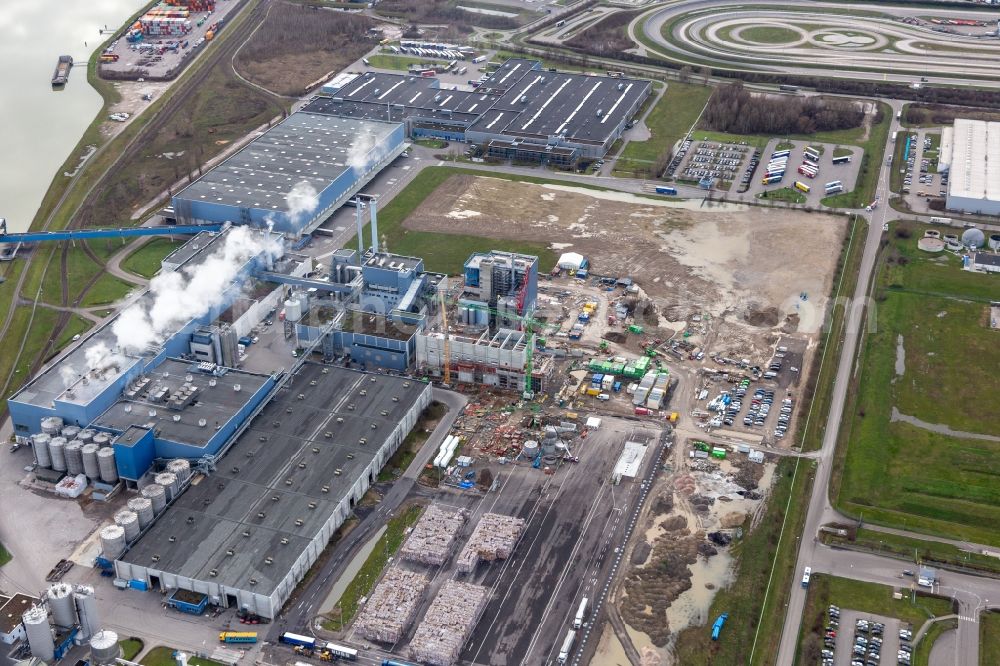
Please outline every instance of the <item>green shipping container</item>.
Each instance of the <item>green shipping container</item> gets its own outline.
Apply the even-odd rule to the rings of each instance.
[[[632,324],[634,325],[629,325],[627,330],[632,333],[640,334],[643,333],[643,328],[640,326],[636,325]]]

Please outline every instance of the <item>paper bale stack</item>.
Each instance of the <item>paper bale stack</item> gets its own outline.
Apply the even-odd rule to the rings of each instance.
[[[401,556],[406,560],[434,566],[441,566],[446,562],[460,530],[466,519],[464,510],[447,511],[436,505],[430,505],[415,526],[400,551]]]
[[[442,587],[438,595],[430,605],[410,644],[411,659],[434,666],[450,666],[458,661],[463,647],[485,607],[489,596],[488,588],[472,584],[449,580]]]
[[[397,567],[390,567],[364,605],[357,619],[355,627],[359,634],[370,640],[391,643],[400,640],[406,628],[414,619],[419,601],[430,580],[426,575],[401,569]]]
[[[469,540],[458,557],[457,564],[458,570],[463,573],[471,573],[480,560],[490,561],[508,558],[525,526],[525,521],[519,518],[498,514],[486,513],[481,518]]]

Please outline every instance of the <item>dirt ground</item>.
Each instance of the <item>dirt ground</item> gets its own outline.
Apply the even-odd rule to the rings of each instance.
[[[131,115],[125,122],[118,122],[106,118],[100,129],[103,136],[110,138],[117,135],[166,90],[171,86],[172,81],[147,81],[143,82],[125,81],[117,81],[113,85],[122,98],[108,109],[108,115],[125,111]],[[144,100],[143,96],[148,94],[151,100]]]
[[[713,321],[720,343],[782,331],[812,335],[820,330],[823,309],[814,304],[830,291],[832,276],[846,231],[846,217],[726,204],[700,206],[699,201],[671,202],[628,194],[552,184],[538,185],[477,176],[457,175],[452,177],[407,218],[405,227],[419,230],[553,243],[553,250],[578,252],[589,258],[593,275],[631,276],[657,307],[660,327],[678,332],[693,318]]]

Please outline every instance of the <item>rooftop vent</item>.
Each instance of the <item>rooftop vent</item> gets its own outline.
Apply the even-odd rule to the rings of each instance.
[[[301,527],[304,523],[305,522],[301,519],[296,519],[294,522],[296,526]]]
[[[294,483],[292,478],[287,478],[285,481],[285,485],[288,486],[292,486],[293,484]]]
[[[290,414],[294,412],[293,411],[291,407],[287,407],[289,408],[286,408],[286,413]]]
[[[249,584],[252,585],[252,586],[257,584],[258,582],[259,581],[255,578],[250,578],[249,580]]]
[[[240,384],[234,384],[233,387],[234,392],[240,392],[242,388]]]
[[[392,399],[393,402],[397,402],[399,401],[399,397],[397,396],[393,396]]]
[[[207,420],[203,418],[198,420],[198,426],[204,428],[207,424]]]
[[[238,474],[240,472],[240,468],[237,466],[235,466],[231,468],[231,472],[234,474]]]
[[[168,542],[173,543],[177,541],[177,537],[172,535],[168,537]]]
[[[272,501],[275,502],[279,501],[280,497],[281,496],[275,495],[274,495],[270,497]]]
[[[321,370],[321,374],[328,374],[328,368],[322,368]]]
[[[273,558],[271,557],[267,557],[263,560],[266,565],[270,565],[273,564]]]
[[[172,419],[176,424],[176,422],[180,422],[181,418],[180,415],[174,415],[173,414]]]
[[[376,377],[372,376],[369,380],[371,383],[375,383],[376,381]]]
[[[343,417],[337,417],[336,422],[339,423],[343,423],[344,421]]]
[[[281,423],[280,421],[274,421],[273,423],[273,427],[277,428],[280,427]]]
[[[259,435],[258,440],[262,442],[269,440],[267,439],[269,438],[265,435]]]
[[[383,409],[383,410],[379,411],[382,416],[388,416],[388,410]]]
[[[334,471],[335,476],[340,476],[342,473],[342,469],[338,468]]]
[[[348,453],[346,457],[350,460],[353,460],[355,456],[354,455],[353,453]]]
[[[156,554],[154,554],[151,556],[151,560],[154,562],[158,562],[160,558],[160,556]]]
[[[306,467],[306,463],[304,462],[299,462],[298,464],[298,468],[303,469],[307,468]]]
[[[410,387],[410,383],[409,381],[405,381],[403,384],[404,389],[405,388],[409,388]]]
[[[157,413],[155,409],[151,409],[147,412],[150,417],[154,417],[158,414]]]
[[[241,533],[244,538],[248,538],[252,535],[251,534],[249,530],[245,530]]]
[[[226,555],[229,557],[231,557],[235,555],[235,551],[232,549],[227,549],[226,551]]]
[[[192,516],[188,516],[186,520],[187,525],[188,524],[192,524],[195,522],[195,518]]]
[[[313,447],[312,450],[312,451],[314,454],[318,454],[320,451],[321,450],[317,447]]]
[[[365,438],[360,438],[359,441],[359,445],[364,445],[367,443],[367,439]]]
[[[282,537],[280,541],[281,545],[286,545],[289,543],[289,539],[286,537]]]
[[[325,493],[329,493],[330,489],[331,488],[327,485],[323,485],[321,489],[321,492]]]
[[[372,423],[370,427],[371,427],[372,431],[373,430],[377,429],[377,423]]]
[[[327,431],[324,433],[324,437],[328,439],[332,438],[333,434],[331,431]]]
[[[209,380],[208,385],[211,387],[215,387],[217,384],[217,380],[213,378]]]
[[[317,386],[317,381],[315,380],[311,380],[310,382],[310,386]]]
[[[348,404],[347,408],[349,411],[353,411],[355,410],[355,406],[352,402],[351,404]]]
[[[367,391],[363,389],[360,392],[360,396],[365,396],[367,395]]]
[[[212,577],[217,577],[218,575],[218,570],[216,569],[211,569],[209,572],[209,576]]]
[[[311,509],[316,509],[317,505],[317,503],[315,502],[309,502],[308,507]]]

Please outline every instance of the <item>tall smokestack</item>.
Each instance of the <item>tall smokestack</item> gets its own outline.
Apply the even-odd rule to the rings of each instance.
[[[356,212],[357,235],[359,259],[364,256],[363,245],[363,233],[362,210],[360,206],[360,201],[357,201]]]
[[[372,197],[369,201],[370,211],[370,220],[373,252],[377,254],[379,250],[379,240],[377,222],[376,200]]]

